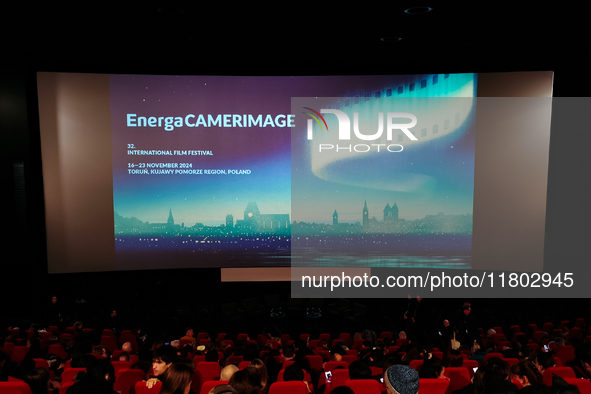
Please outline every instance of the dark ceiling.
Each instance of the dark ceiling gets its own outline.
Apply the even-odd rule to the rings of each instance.
[[[251,3],[221,2],[214,3],[170,1],[157,4],[148,2],[143,5],[80,3],[68,6],[51,4],[5,13],[12,24],[4,26],[4,67],[31,70],[142,73],[265,75],[354,74],[388,74],[433,72],[557,70],[567,64],[579,67],[585,35],[582,10],[571,7],[495,3],[473,2],[469,5],[431,5],[431,12],[420,13],[423,2],[360,3],[320,5],[316,3],[270,3],[266,6],[255,6]],[[400,37],[399,41],[382,41],[387,37]]]

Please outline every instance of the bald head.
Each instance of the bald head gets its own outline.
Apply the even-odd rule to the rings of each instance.
[[[234,374],[236,372],[240,369],[235,365],[231,364],[222,369],[220,373],[220,380],[229,381],[230,379]]]
[[[130,342],[125,342],[122,346],[121,350],[125,352],[131,353],[132,351],[132,346]]]

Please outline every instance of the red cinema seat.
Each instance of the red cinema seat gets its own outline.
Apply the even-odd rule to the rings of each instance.
[[[101,336],[109,336],[116,340],[117,340],[117,337],[113,331],[114,330],[108,329],[103,329]]]
[[[339,366],[344,368],[348,370],[349,364],[346,363],[348,362],[342,361],[330,361],[325,363],[324,368],[325,372],[330,371],[334,371],[335,368]]]
[[[309,362],[311,370],[315,371],[317,374],[322,368],[323,364],[323,360],[321,356],[317,355],[308,355],[303,357]]]
[[[192,379],[191,388],[194,393],[200,392],[202,384],[205,382],[213,380],[219,380],[220,374],[220,365],[216,362],[200,362],[197,366]]]
[[[287,345],[291,340],[289,334],[282,334],[281,337],[281,342],[283,346]]]
[[[319,341],[323,341],[325,338],[329,343],[331,338],[330,334],[326,333],[324,333],[319,335]]]
[[[381,394],[383,386],[377,381],[373,379],[362,379],[358,380],[349,380],[345,382],[345,385],[353,390],[355,394]]]
[[[349,374],[349,370],[345,369],[340,369],[332,371],[331,383],[329,385],[327,382],[327,387],[325,391],[326,394],[328,394],[332,389],[345,385],[346,381],[350,380]]]
[[[201,392],[198,394],[207,394],[214,388],[220,385],[227,385],[229,381],[225,381],[220,380],[216,381],[212,381],[204,382],[201,388]]]
[[[102,335],[100,345],[107,349],[111,355],[114,351],[118,350],[118,346],[117,341],[116,339],[112,337],[107,335]]]
[[[355,349],[358,353],[363,347],[363,339],[356,339],[355,341],[354,339],[353,349]]]
[[[409,342],[410,341],[406,338],[398,338],[396,341],[396,346],[404,346],[408,344]]]
[[[575,356],[575,350],[573,346],[571,345],[561,345],[563,346],[558,346],[556,349],[555,357],[559,358],[562,362],[562,365],[566,365],[567,362],[574,360]]]
[[[158,381],[152,388],[148,388],[145,381],[137,381],[134,386],[135,394],[159,394],[162,387],[162,382]]]
[[[53,333],[49,332],[41,332],[40,335],[40,339],[41,347],[43,348],[47,348],[49,340],[53,335]]]
[[[250,361],[243,361],[238,364],[238,366],[239,370],[243,370],[244,369],[250,365]]]
[[[119,342],[121,345],[129,341],[132,347],[132,352],[135,352],[134,353],[138,351],[137,339],[136,338],[133,334],[131,330],[123,330],[120,335]]]
[[[532,341],[533,339],[534,343],[539,344],[541,341],[544,334],[544,332],[542,331],[534,331],[532,337]]]
[[[49,346],[48,350],[48,354],[52,354],[59,358],[59,359],[64,360],[68,359],[69,357],[68,353],[66,352],[61,344],[53,344]]]
[[[484,365],[487,363],[488,359],[495,357],[503,359],[503,354],[501,353],[486,353],[483,358],[482,365]]]
[[[12,361],[18,364],[20,364],[24,359],[29,350],[29,347],[25,346],[15,346],[12,348],[11,359]]]
[[[293,381],[286,382],[275,382],[270,386],[269,390],[269,394],[309,394],[309,390],[308,386],[305,382]]]
[[[393,337],[391,332],[383,332],[381,333],[380,334],[380,338],[388,338],[392,339]]]
[[[500,334],[498,333],[494,335],[492,339],[494,344],[498,346],[500,343],[507,340],[504,334]]]
[[[12,350],[15,346],[15,344],[11,342],[5,342],[3,347],[3,351],[6,355],[11,356]]]
[[[370,366],[370,369],[372,373],[372,377],[378,376],[383,377],[383,368],[380,367]]]
[[[450,380],[450,385],[452,391],[458,390],[463,388],[471,383],[471,379],[469,371],[466,367],[450,367],[445,369],[444,373]]]
[[[61,379],[62,383],[65,382],[69,382],[73,381],[74,377],[80,372],[85,372],[87,368],[68,368],[70,369],[66,369],[62,372]]]
[[[5,394],[32,394],[31,390],[28,384],[24,382],[20,381],[9,381],[7,382],[0,382],[0,393]]]
[[[34,358],[36,359],[33,359],[35,363],[35,368],[43,368],[49,371],[49,365],[47,361],[48,360],[38,358]]]
[[[320,356],[321,356],[323,360],[327,362],[330,361],[331,356],[329,351],[327,350],[316,350],[315,353]]]
[[[307,342],[310,337],[310,334],[300,334],[299,339],[305,342]]]
[[[132,388],[134,388],[136,383],[145,380],[145,372],[140,369],[122,369],[117,372],[115,381],[113,389],[119,393],[124,394],[129,394],[133,392]]]
[[[226,338],[227,333],[218,333],[217,337],[216,338],[216,343],[220,341],[225,341],[225,336]],[[203,333],[199,333],[197,338],[198,340],[202,338],[199,338],[199,334],[201,334]]]
[[[130,369],[132,364],[132,362],[130,361],[112,361],[111,363],[113,367],[116,374],[117,374],[118,371],[125,369]]]
[[[195,364],[196,365],[201,362],[205,362],[205,355],[198,355],[193,357],[193,361]]]
[[[448,389],[450,385],[450,381],[446,379],[419,379],[419,389],[418,394],[446,394]]]
[[[53,325],[48,327],[48,331],[56,335],[57,336],[61,335],[61,333],[58,327],[58,326]]]
[[[590,381],[586,379],[574,378],[565,378],[565,381],[569,384],[577,386],[581,394],[591,394],[591,383]]]
[[[468,368],[468,371],[469,369],[471,380],[474,376],[474,372],[475,374],[474,368],[479,368],[479,366],[478,361],[474,360],[463,360],[463,367]]]
[[[580,327],[574,327],[569,330],[569,338],[580,337],[578,338],[582,337],[582,331]]]
[[[574,370],[570,367],[550,367],[544,371],[543,378],[543,384],[552,387],[552,376],[557,375],[563,378],[576,378]]]
[[[397,352],[400,348],[400,346],[389,346],[387,349],[387,353],[389,354]]]
[[[414,369],[418,371],[419,371],[421,366],[423,365],[424,361],[425,360],[418,359],[416,360],[414,360],[410,361],[409,366]]]
[[[347,354],[342,356],[343,361],[347,362],[348,365],[352,365],[350,364],[354,362],[359,360],[357,355],[351,355]]]
[[[226,364],[227,365],[233,364],[238,366],[243,361],[243,356],[232,356],[228,357]]]
[[[266,335],[260,334],[257,337],[257,343],[261,349],[264,346],[269,339]]]

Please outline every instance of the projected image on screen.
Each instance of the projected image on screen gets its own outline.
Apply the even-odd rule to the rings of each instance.
[[[372,235],[381,246],[380,253],[391,253],[393,245],[401,253],[421,256],[444,253],[446,262],[455,261],[462,267],[469,266],[471,233],[474,155],[473,135],[470,131],[470,108],[449,123],[444,114],[433,115],[436,103],[424,103],[419,126],[430,123],[414,146],[406,145],[404,154],[369,154],[363,156],[363,166],[343,152],[316,154],[312,146],[298,144],[298,137],[306,135],[293,126],[300,113],[291,107],[291,98],[311,93],[320,96],[356,96],[348,107],[353,111],[372,112],[377,92],[385,99],[391,97],[416,107],[413,97],[473,97],[476,86],[475,74],[446,75],[381,77],[273,78],[155,76],[114,75],[110,77],[110,101],[112,137],[114,230],[117,265],[118,269],[134,269],[168,261],[171,267],[288,265],[291,261],[293,241],[300,245],[298,235],[314,235],[325,230],[337,234]],[[298,160],[308,161],[309,169],[292,176],[292,168],[302,168]],[[404,157],[393,172],[387,167],[393,156]],[[302,194],[313,193],[314,199],[302,199]],[[427,265],[436,264],[439,260],[428,259]],[[417,259],[403,260],[416,265]]]
[[[334,98],[300,98],[292,100],[292,112],[300,108],[309,120],[299,123],[292,136],[292,256],[294,265],[337,266],[471,268],[475,147],[475,98],[476,79],[474,74],[456,74],[451,76],[433,75],[402,85],[382,88],[370,97]],[[417,121],[411,131],[400,129],[387,130],[390,123],[408,124],[411,120],[410,116]],[[349,130],[345,139],[340,135],[343,128]],[[400,114],[386,119],[389,113]],[[398,89],[398,94],[392,95],[392,89]]]

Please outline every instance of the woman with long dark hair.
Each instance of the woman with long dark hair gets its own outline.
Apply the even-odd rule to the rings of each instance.
[[[188,364],[180,363],[173,363],[168,369],[166,375],[166,379],[163,384],[159,394],[189,394],[191,387],[191,379],[193,374],[193,370]]]

